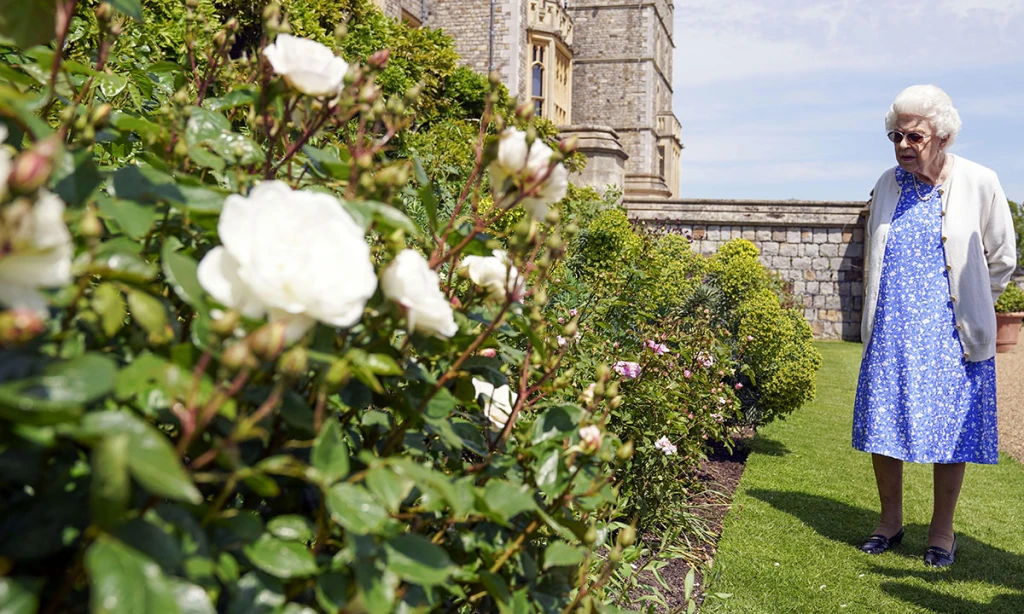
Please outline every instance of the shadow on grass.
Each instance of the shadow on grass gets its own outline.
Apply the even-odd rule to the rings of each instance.
[[[1006,593],[995,596],[992,601],[986,604],[963,599],[923,588],[894,582],[883,582],[880,586],[882,591],[893,597],[940,614],[1018,614],[1024,611],[1024,593]]]
[[[1005,612],[1024,613],[1024,555],[1008,551],[976,539],[962,532],[957,535],[957,559],[953,566],[941,570],[928,568],[921,561],[919,569],[906,569],[887,566],[886,561],[913,559],[920,561],[928,528],[925,524],[906,525],[909,543],[920,544],[921,552],[912,551],[907,543],[878,558],[878,564],[872,563],[872,572],[895,580],[913,578],[927,582],[977,582],[1012,590],[1016,593],[999,595],[988,605],[960,599],[912,585],[891,581],[883,582],[880,588],[889,595],[940,613],[981,612],[988,613]],[[820,496],[791,491],[752,489],[749,494],[779,510],[798,518],[825,538],[857,548],[877,523],[878,511],[854,506]]]
[[[781,442],[758,435],[752,442],[750,446],[753,453],[779,457],[785,456],[791,453],[788,447]]]

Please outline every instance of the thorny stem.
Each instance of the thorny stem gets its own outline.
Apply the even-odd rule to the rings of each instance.
[[[50,75],[48,95],[48,99],[42,112],[42,117],[47,115],[56,99],[56,83],[63,58],[64,47],[72,16],[79,0],[68,0],[64,2],[59,2],[56,13],[56,22],[57,44]]]

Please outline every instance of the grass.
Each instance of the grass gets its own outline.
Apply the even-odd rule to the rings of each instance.
[[[878,502],[869,456],[850,448],[852,410],[862,346],[850,343],[819,343],[824,362],[819,378],[816,400],[785,420],[765,427],[758,434],[724,528],[714,566],[722,575],[707,588],[709,593],[732,593],[730,599],[709,599],[701,609],[702,613],[906,613],[930,612],[965,614],[1024,614],[1024,467],[1004,454],[996,466],[969,465],[957,513],[958,550],[956,564],[944,570],[927,569],[922,562],[931,510],[931,466],[906,464],[904,504],[906,535],[903,545],[878,557],[863,554],[856,548],[876,525]]]

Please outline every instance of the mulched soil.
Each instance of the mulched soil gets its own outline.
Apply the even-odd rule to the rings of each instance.
[[[1024,345],[1020,341],[1011,352],[996,355],[999,426],[1000,448],[1024,464]],[[1024,333],[1020,337],[1024,341]]]
[[[753,430],[745,430],[734,436],[734,446],[731,453],[722,447],[716,447],[708,452],[708,459],[700,464],[696,478],[706,488],[691,503],[693,512],[702,518],[710,538],[694,543],[693,556],[702,563],[695,568],[695,599],[699,605],[703,600],[704,572],[714,555],[722,528],[722,522],[728,510],[745,467],[746,460],[750,453],[750,443],[753,438]],[[660,571],[661,576],[673,590],[665,594],[670,613],[685,607],[685,579],[691,568],[690,562],[682,559],[676,559],[667,563]],[[655,547],[660,543],[660,536],[650,533],[641,533],[641,539]],[[633,589],[629,595],[634,600],[643,595],[644,591]],[[649,573],[641,574],[642,580],[646,574],[650,584],[657,583]],[[642,558],[636,565],[641,566],[647,561]],[[635,607],[639,608],[642,602],[636,602]]]

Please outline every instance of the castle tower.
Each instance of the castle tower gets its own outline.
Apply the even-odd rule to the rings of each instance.
[[[617,133],[628,158],[625,171],[625,191],[632,196],[676,197],[679,190],[679,163],[682,146],[680,125],[672,110],[672,87],[673,25],[674,9],[672,0],[640,0],[633,2],[618,0],[572,0],[568,7],[576,27],[574,43],[574,89],[573,124],[607,124]]]
[[[678,196],[681,146],[681,126],[672,111],[673,0],[482,0],[375,0],[388,15],[416,26],[423,25],[442,29],[453,38],[462,62],[481,73],[497,70],[513,98],[534,104],[537,115],[550,119],[567,134],[579,137],[580,149],[589,159],[588,166],[575,180],[602,189],[610,183],[622,187],[627,196],[667,198]]]

